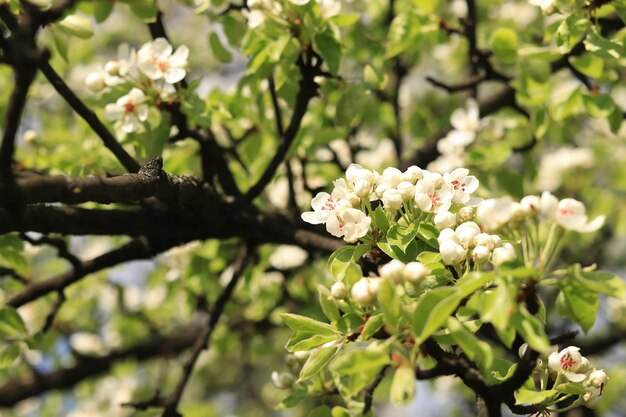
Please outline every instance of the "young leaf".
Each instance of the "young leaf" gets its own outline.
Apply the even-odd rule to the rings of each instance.
[[[297,382],[301,382],[305,380],[310,378],[318,373],[336,354],[340,350],[341,344],[336,346],[329,346],[321,349],[317,351],[310,355],[303,367],[300,373],[299,378]]]
[[[338,331],[328,324],[314,320],[310,318],[295,314],[285,313],[281,315],[285,324],[294,331],[303,332],[308,332],[321,335],[335,335],[339,334]]]
[[[15,309],[10,307],[0,308],[0,336],[1,336],[9,340],[18,340],[22,339],[28,335],[26,328],[22,319]]]

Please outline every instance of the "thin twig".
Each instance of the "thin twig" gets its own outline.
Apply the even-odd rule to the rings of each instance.
[[[369,386],[364,389],[364,405],[362,414],[365,415],[371,410],[373,403],[373,396],[376,389],[384,378],[386,370],[391,366],[385,364],[381,369],[376,376],[373,382]]]
[[[211,310],[209,321],[198,336],[184,365],[183,364],[182,374],[174,390],[167,399],[167,404],[162,413],[162,417],[176,417],[180,416],[177,409],[183,393],[192,373],[200,353],[207,348],[212,334],[222,314],[227,303],[231,297],[238,282],[242,274],[251,250],[248,243],[245,243],[233,265],[233,272],[229,282],[216,301]]]

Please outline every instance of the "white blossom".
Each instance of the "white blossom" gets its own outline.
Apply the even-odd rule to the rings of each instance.
[[[343,237],[346,242],[354,242],[368,233],[371,222],[371,218],[361,211],[353,208],[341,208],[338,210],[334,211],[332,215],[327,218],[326,224],[326,228],[328,232],[337,237]]]
[[[302,265],[305,263],[308,256],[307,252],[298,246],[290,245],[281,245],[271,254],[268,260],[269,265],[275,268],[285,270],[294,268]]]
[[[469,176],[469,170],[462,168],[458,168],[451,172],[444,175],[444,180],[452,186],[454,190],[454,193],[452,201],[454,203],[461,204],[476,205],[480,200],[476,201],[475,198],[473,202],[470,195],[477,190],[479,183],[477,179],[473,176]]]
[[[141,47],[137,54],[137,64],[140,70],[149,78],[153,80],[165,79],[166,82],[173,84],[179,82],[185,77],[186,73],[187,60],[189,55],[189,50],[185,45],[181,46],[174,52],[171,44],[164,38],[158,38],[153,41],[145,44]]]
[[[311,205],[314,211],[305,212],[301,214],[301,218],[306,222],[312,224],[324,224],[331,215],[339,208],[346,206],[346,202],[342,200],[338,200],[334,198],[329,194],[325,192],[321,192],[316,195],[311,202]]]
[[[450,121],[453,128],[453,130],[448,133],[447,138],[450,142],[456,146],[466,146],[475,141],[476,133],[480,126],[480,121],[478,103],[473,99],[469,99],[466,104],[466,108],[457,109],[452,113]]]
[[[559,201],[555,217],[556,223],[567,230],[571,230],[583,233],[596,231],[603,225],[605,218],[604,216],[599,216],[590,222],[587,217],[584,204],[574,199],[568,198]]]
[[[509,196],[497,199],[489,199],[482,202],[478,207],[476,213],[476,220],[486,231],[494,231],[498,229],[510,220],[512,212],[512,200]]]
[[[85,79],[85,84],[88,89],[93,93],[97,93],[103,90],[107,86],[105,82],[104,76],[100,71],[96,71],[89,74]]]
[[[563,374],[569,381],[576,382],[581,382],[585,380],[589,365],[588,360],[579,353],[579,347],[571,346],[562,350],[558,353],[554,352],[549,355],[548,362],[549,369],[554,372]]]
[[[121,121],[120,127],[123,132],[129,133],[138,130],[142,122],[146,121],[148,116],[148,106],[145,102],[145,94],[137,88],[133,88],[128,94],[119,98],[115,103],[105,105],[105,117],[110,121]]]
[[[482,245],[478,245],[473,249],[472,254],[473,261],[479,264],[483,264],[490,260],[491,254],[491,250],[487,247]]]

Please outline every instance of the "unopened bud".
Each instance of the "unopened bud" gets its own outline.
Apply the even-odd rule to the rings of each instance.
[[[341,300],[346,298],[347,294],[347,290],[345,284],[342,282],[337,282],[332,285],[330,290],[331,296],[335,299]]]

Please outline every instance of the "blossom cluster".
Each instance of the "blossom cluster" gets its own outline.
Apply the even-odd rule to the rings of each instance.
[[[583,203],[571,198],[567,198],[560,200],[549,192],[545,191],[541,196],[533,195],[526,196],[518,202],[513,201],[510,197],[506,197],[498,199],[490,199],[483,202],[477,210],[477,219],[484,229],[494,231],[500,229],[506,225],[516,224],[530,219],[553,223],[564,229],[582,233],[592,232],[597,230],[604,224],[605,216],[598,216],[593,221],[589,220]]]
[[[174,85],[185,78],[189,50],[185,45],[181,46],[175,51],[171,44],[164,38],[158,38],[150,42],[145,43],[137,52],[126,45],[119,47],[117,59],[107,62],[101,70],[89,74],[85,80],[86,85],[90,91],[97,93],[110,89],[120,90],[128,93],[119,98],[115,103],[106,104],[105,115],[108,120],[116,122],[116,126],[123,132],[130,133],[139,130],[142,124],[148,117],[149,104],[157,104],[161,102],[173,100],[175,93]]]
[[[578,404],[583,403],[588,406],[593,406],[602,394],[604,388],[609,378],[603,370],[595,369],[591,369],[588,359],[581,355],[578,347],[570,346],[558,352],[553,352],[549,355],[547,369],[549,373],[555,380],[555,386],[562,382],[568,382],[581,385],[586,393],[582,395],[577,402]],[[558,398],[554,403],[559,402]]]
[[[481,200],[470,197],[478,187],[478,179],[468,175],[469,170],[460,168],[444,175],[423,170],[413,165],[403,172],[393,167],[386,168],[382,174],[364,168],[354,163],[346,171],[346,178],[335,180],[333,191],[329,194],[324,192],[318,193],[311,203],[314,211],[302,213],[302,220],[312,224],[325,224],[328,232],[349,242],[353,242],[367,235],[370,230],[373,202],[379,202],[390,219],[400,213],[408,221],[431,218],[436,215],[443,217],[455,216],[448,211],[453,205],[457,208],[477,205]]]

